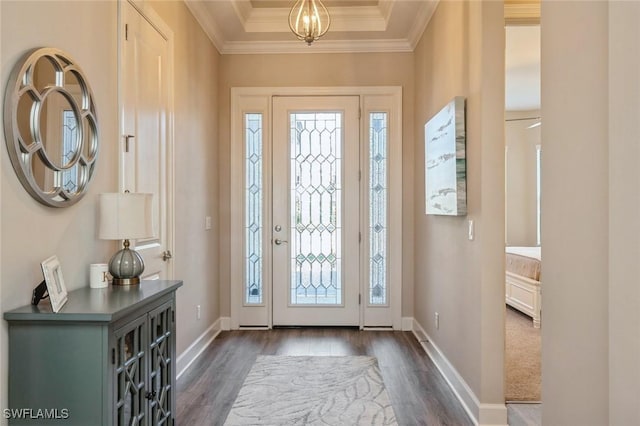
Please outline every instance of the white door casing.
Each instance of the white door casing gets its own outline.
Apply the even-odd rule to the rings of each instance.
[[[231,275],[231,328],[260,327],[271,328],[273,324],[275,302],[272,293],[273,264],[276,248],[282,248],[274,244],[274,223],[271,184],[275,172],[271,166],[273,135],[276,131],[271,129],[273,118],[272,98],[276,97],[327,96],[358,96],[360,100],[359,159],[360,166],[359,205],[352,209],[360,212],[360,220],[356,227],[362,236],[359,251],[359,290],[361,298],[358,323],[360,327],[402,329],[401,306],[402,284],[402,89],[398,87],[339,87],[231,88]],[[262,126],[259,138],[265,160],[261,170],[262,198],[262,220],[258,245],[262,263],[260,273],[263,292],[259,303],[249,301],[247,287],[255,277],[249,277],[248,255],[255,252],[255,247],[247,247],[247,222],[251,203],[245,198],[250,191],[247,182],[248,162],[251,130],[246,127],[249,116],[261,118]],[[385,232],[371,239],[369,235],[375,231],[369,205],[380,195],[373,192],[381,184],[385,187],[386,207],[383,213]],[[385,140],[384,155],[388,170],[374,179],[379,163],[369,171],[370,152],[382,133]],[[384,297],[372,290],[374,284],[380,282],[380,267],[376,271],[371,261],[381,240],[383,234],[385,265],[382,272],[386,287],[382,293]],[[380,128],[380,117],[384,118],[384,125]],[[374,132],[378,139],[374,142]]]
[[[125,191],[154,194],[153,219],[156,232],[154,237],[135,241],[135,248],[143,257],[145,264],[144,279],[168,279],[174,276],[170,255],[174,254],[173,239],[174,226],[173,189],[173,90],[172,84],[173,58],[173,35],[168,27],[151,8],[140,2],[131,2],[123,0],[120,4],[120,64],[119,69],[121,110],[120,171],[120,190]]]

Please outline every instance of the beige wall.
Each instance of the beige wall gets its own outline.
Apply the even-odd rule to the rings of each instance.
[[[29,196],[17,179],[5,148],[0,149],[1,235],[0,308],[4,311],[29,303],[33,287],[42,280],[39,262],[55,253],[60,258],[67,288],[71,290],[88,285],[88,265],[93,262],[107,262],[117,245],[96,239],[96,194],[118,190],[118,164],[117,143],[119,139],[117,97],[117,1],[68,2],[1,1],[0,5],[1,15],[1,78],[3,90],[13,66],[25,51],[35,47],[50,46],[65,50],[76,59],[86,74],[95,96],[99,122],[100,150],[96,173],[90,185],[88,194],[73,207],[61,209],[44,207]],[[216,157],[217,131],[216,87],[218,55],[182,2],[154,5],[175,33],[175,102],[176,236],[175,277],[186,280],[178,295],[178,354],[219,317],[216,267],[217,251],[217,190]],[[0,407],[7,407],[7,324],[3,321],[0,339]],[[204,233],[204,218],[207,214],[214,217],[214,230]],[[195,303],[203,305],[202,321],[195,322]]]
[[[506,168],[506,246],[537,246],[537,198],[536,145],[540,145],[540,127],[526,128],[537,121],[536,120],[515,121],[508,120],[541,116],[539,109],[529,111],[507,111],[505,115],[506,120],[505,125]]]
[[[502,5],[498,2],[473,2],[441,1],[415,52],[416,71],[415,142],[415,318],[468,384],[481,403],[503,404],[504,292],[504,193],[501,189],[504,185],[504,39]],[[468,215],[464,217],[426,216],[424,212],[424,123],[457,94],[467,97],[467,191]],[[474,242],[467,239],[467,222],[470,218],[475,221],[476,233]],[[440,313],[440,327],[435,329],[434,312]]]
[[[220,222],[221,236],[220,259],[221,311],[223,316],[230,316],[230,294],[229,290],[230,272],[230,117],[230,88],[235,87],[295,87],[328,86],[403,86],[403,269],[403,316],[411,316],[413,311],[413,234],[412,230],[413,214],[413,129],[412,125],[414,92],[413,81],[413,55],[409,53],[403,54],[335,54],[251,55],[226,55],[222,56],[219,89],[220,126],[219,174],[220,184]]]
[[[640,157],[640,145],[638,141],[640,134],[640,62],[640,25],[640,2],[610,2],[609,8],[609,213],[609,397],[609,425],[640,424],[640,410],[637,405],[640,392],[640,303],[640,287],[638,283],[638,260],[640,256],[640,171],[638,164]]]
[[[116,98],[117,77],[116,58],[117,51],[116,32],[116,2],[73,3],[69,2],[16,2],[2,1],[0,5],[2,9],[1,58],[1,78],[3,90],[14,65],[27,50],[37,47],[50,46],[65,50],[79,63],[91,84],[96,99],[101,145],[96,172],[85,198],[70,208],[58,209],[45,207],[31,198],[19,182],[10,162],[3,137],[1,153],[2,171],[0,182],[2,194],[1,204],[2,252],[0,282],[2,289],[1,311],[5,311],[29,303],[32,290],[42,279],[40,262],[55,253],[60,259],[67,289],[73,289],[87,285],[89,263],[105,261],[116,246],[96,239],[96,205],[97,193],[117,190],[117,173],[112,172],[117,165],[117,155],[114,142],[118,140]],[[2,407],[7,407],[7,325],[3,320],[1,343],[3,364],[1,368]],[[84,32],[101,35],[94,37],[77,37]]]
[[[608,109],[608,3],[599,1],[567,2],[543,1],[541,23],[542,136],[545,143],[542,167],[542,243],[545,259],[542,268],[544,295],[542,338],[542,374],[543,424],[556,425],[568,424],[595,425],[609,424],[609,378],[608,374],[609,316],[608,290],[609,268],[609,148],[615,146],[609,142]],[[636,165],[625,171],[633,173],[623,187],[637,191]],[[626,214],[621,211],[620,193],[613,200],[618,208],[612,214]],[[618,158],[626,154],[616,151]],[[633,397],[637,407],[637,392]],[[624,318],[630,313],[619,314]],[[638,317],[636,312],[629,319]]]

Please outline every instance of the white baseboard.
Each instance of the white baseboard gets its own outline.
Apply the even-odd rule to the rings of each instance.
[[[480,404],[479,415],[480,418],[478,424],[485,426],[493,425],[500,426],[507,426],[507,409],[505,404]]]
[[[179,379],[187,370],[192,364],[212,342],[223,329],[223,319],[222,317],[217,320],[201,335],[184,351],[178,356],[176,361],[177,379]]]
[[[505,404],[481,404],[478,398],[463,378],[449,361],[441,350],[436,346],[420,324],[414,318],[412,326],[412,330],[416,338],[432,360],[460,402],[474,424],[481,426],[498,425],[503,426],[507,426],[507,410]]]

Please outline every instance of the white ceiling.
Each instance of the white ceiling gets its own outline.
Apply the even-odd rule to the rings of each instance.
[[[505,107],[507,111],[530,110],[540,109],[540,25],[534,26],[506,26],[506,82]]]
[[[414,50],[436,7],[438,0],[329,0],[322,2],[327,6],[332,20],[329,32],[319,40],[308,46],[293,35],[288,26],[288,14],[295,0],[185,0],[185,2],[221,54],[267,53],[400,52],[410,52]]]

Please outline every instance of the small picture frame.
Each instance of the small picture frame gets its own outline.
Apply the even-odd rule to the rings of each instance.
[[[46,284],[52,308],[54,312],[58,312],[67,301],[67,291],[65,286],[60,263],[56,255],[54,255],[43,261],[41,264],[43,274]]]

